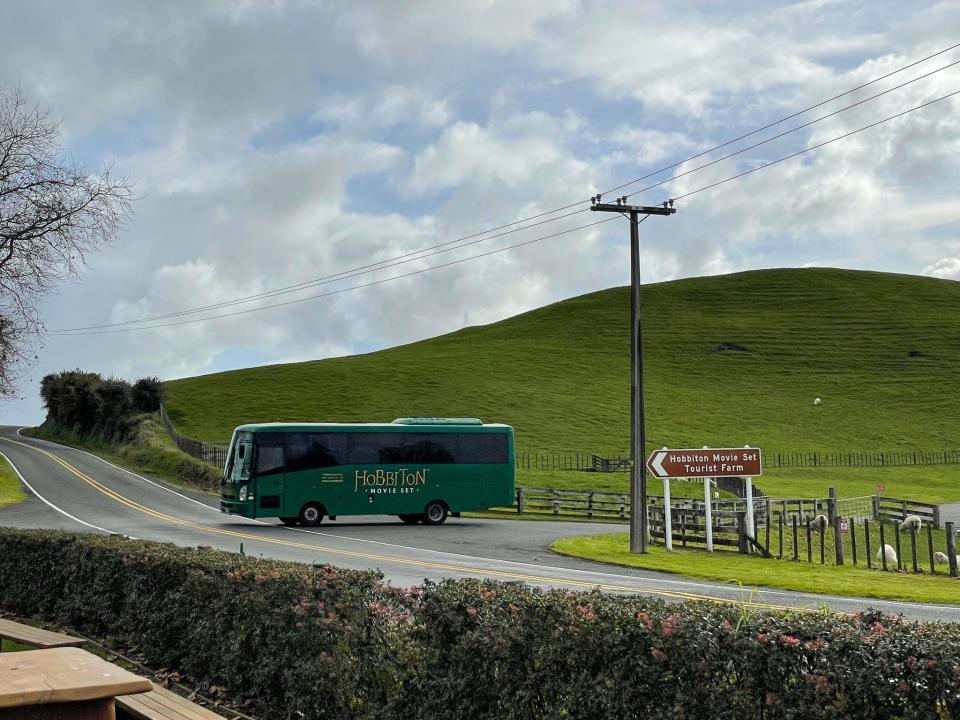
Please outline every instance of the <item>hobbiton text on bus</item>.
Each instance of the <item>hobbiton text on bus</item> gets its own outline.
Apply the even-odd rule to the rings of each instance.
[[[449,514],[511,505],[514,493],[515,465],[513,429],[505,424],[485,424],[473,418],[402,418],[389,423],[270,423],[242,425],[234,430],[221,487],[221,511],[250,518],[276,517],[286,524],[318,525],[325,517],[335,520],[338,515],[394,514],[408,524],[442,525]]]

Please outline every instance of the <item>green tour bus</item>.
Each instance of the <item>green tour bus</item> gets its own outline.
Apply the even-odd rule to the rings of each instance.
[[[339,424],[264,423],[238,426],[232,436],[221,486],[221,511],[250,518],[277,517],[286,525],[318,526],[325,516],[387,514],[397,515],[406,524],[442,525],[449,514],[512,505],[514,493],[515,467],[513,428],[502,424],[486,424],[472,418],[402,418],[389,423]]]

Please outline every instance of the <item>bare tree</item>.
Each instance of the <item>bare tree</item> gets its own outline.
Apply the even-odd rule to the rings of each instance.
[[[129,215],[133,189],[124,178],[112,178],[108,169],[92,174],[81,164],[64,156],[58,141],[59,125],[48,112],[30,104],[23,92],[0,87],[0,398],[13,396],[19,379],[32,358],[35,347],[42,342],[43,324],[38,308],[39,298],[63,280],[77,277],[86,264],[86,255],[112,242],[124,219]]]

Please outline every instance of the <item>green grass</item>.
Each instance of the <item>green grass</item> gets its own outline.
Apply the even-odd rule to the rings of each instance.
[[[956,402],[956,379],[960,373],[960,283],[912,276],[825,269],[759,271],[657,284],[644,287],[646,413],[649,451],[657,447],[755,445],[769,452],[814,451],[939,450],[958,447],[960,403]],[[165,383],[168,411],[180,431],[195,438],[226,441],[235,426],[244,422],[386,420],[409,415],[471,416],[513,424],[520,449],[577,450],[605,454],[625,451],[629,441],[629,290],[615,288],[570,299],[496,323],[370,354],[226,372]],[[845,495],[870,493],[882,474],[889,493],[920,499],[960,499],[960,466],[899,469],[771,470],[757,483],[771,495],[823,495],[832,483]],[[531,473],[521,477],[524,484],[550,487],[551,479],[609,491],[626,476],[545,473],[543,482]],[[722,343],[736,343],[747,351],[717,350]]]
[[[137,418],[133,437],[129,442],[121,443],[108,442],[100,438],[79,436],[75,432],[44,423],[41,427],[24,430],[24,434],[53,441],[90,452],[128,470],[162,479],[188,489],[211,491],[219,490],[220,471],[216,468],[181,452],[170,438],[157,415],[146,414]]]
[[[13,469],[3,457],[0,457],[0,508],[21,502],[26,497],[19,479]]]
[[[677,573],[690,577],[742,584],[747,587],[763,587],[778,588],[812,593],[936,603],[960,604],[960,581],[941,575],[905,574],[845,566],[812,564],[740,555],[730,552],[707,553],[703,550],[677,549],[669,553],[661,546],[652,546],[648,554],[630,554],[627,534],[611,534],[565,538],[552,543],[551,550],[564,555],[619,565]]]

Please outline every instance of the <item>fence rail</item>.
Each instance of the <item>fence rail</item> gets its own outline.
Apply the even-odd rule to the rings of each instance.
[[[893,451],[784,452],[768,451],[763,452],[763,468],[863,467],[868,468],[960,464],[960,449],[943,449],[941,450]],[[628,472],[630,468],[630,453],[626,451],[612,451],[601,454],[597,452],[544,450],[540,451],[518,449],[516,453],[516,465],[518,469],[539,470],[568,470],[602,472]]]
[[[181,435],[177,432],[167,414],[165,407],[161,402],[160,411],[161,419],[169,435],[180,450],[193,457],[221,467],[225,466],[228,449],[228,444],[206,442],[186,437]]]

